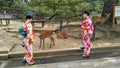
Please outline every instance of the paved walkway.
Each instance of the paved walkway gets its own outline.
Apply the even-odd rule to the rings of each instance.
[[[81,60],[69,62],[55,63],[49,64],[37,65],[29,67],[29,66],[27,67],[32,68],[120,68],[120,57],[119,59],[117,58],[104,58],[102,59],[87,60],[82,60],[81,62]],[[26,67],[17,67],[20,68],[28,68]]]
[[[104,53],[98,53],[92,54],[90,58],[89,59],[87,58],[82,58],[81,55],[64,56],[62,57],[46,58],[36,58],[36,64],[31,66],[25,65],[20,61],[23,59],[12,59],[8,60],[8,61],[5,66],[5,68],[120,68],[120,52],[108,52]]]

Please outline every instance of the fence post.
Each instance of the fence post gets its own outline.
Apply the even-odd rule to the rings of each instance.
[[[42,27],[44,27],[45,23],[45,21],[42,21]]]
[[[6,25],[8,25],[8,21],[9,20],[5,19],[6,21]]]
[[[62,30],[62,26],[63,22],[61,20],[60,25],[60,32]]]
[[[2,23],[2,19],[0,19],[1,25]]]
[[[8,23],[10,26],[10,19],[8,19]]]
[[[67,27],[69,23],[69,18],[67,18]]]

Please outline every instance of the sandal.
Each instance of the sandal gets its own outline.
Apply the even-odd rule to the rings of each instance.
[[[91,56],[87,56],[83,55],[83,58],[89,58]]]

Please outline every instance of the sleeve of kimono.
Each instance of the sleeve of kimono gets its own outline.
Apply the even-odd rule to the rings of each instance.
[[[83,21],[80,28],[80,30],[84,30],[84,26]]]
[[[26,32],[26,26],[27,25],[23,24],[23,27]]]
[[[81,25],[80,30],[83,30],[83,25]]]

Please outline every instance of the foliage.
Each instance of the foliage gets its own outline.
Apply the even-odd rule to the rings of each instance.
[[[34,7],[35,9],[33,11],[42,15],[41,17],[44,16],[42,17],[46,16],[50,16],[56,13],[60,14],[61,15],[65,15],[73,17],[79,16],[80,11],[86,10],[89,11],[94,11],[94,10],[98,12],[101,12],[102,10],[103,5],[102,7],[103,1],[101,0],[95,0],[97,1],[91,0],[33,0],[28,4],[30,7]]]
[[[0,5],[1,5],[0,9],[5,10],[6,10],[11,7],[13,9],[16,11],[18,11],[18,14],[22,13],[20,14],[23,15],[27,13],[33,13],[35,16],[38,15],[42,18],[47,17],[49,17],[56,13],[62,15],[66,16],[75,17],[79,16],[80,12],[84,10],[90,11],[94,11],[101,12],[102,10],[103,4],[103,0],[31,0],[31,2],[22,3],[22,0],[16,0],[16,3],[13,2],[13,0],[0,0]]]

